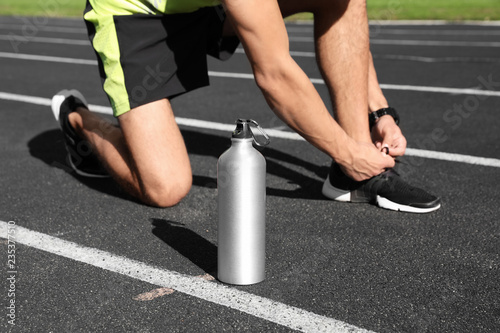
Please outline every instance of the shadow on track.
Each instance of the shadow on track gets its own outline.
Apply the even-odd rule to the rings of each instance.
[[[152,233],[157,237],[174,249],[180,254],[202,269],[207,273],[213,276],[217,276],[217,246],[213,244],[201,236],[186,227],[181,223],[163,219],[151,218],[150,220],[154,228],[153,227]]]
[[[31,155],[57,170],[61,176],[66,174],[69,174],[90,188],[106,194],[114,196],[127,200],[136,201],[118,187],[114,181],[110,178],[92,178],[80,176],[71,168],[67,159],[68,156],[64,144],[64,140],[60,130],[50,130],[37,135],[28,142],[29,151]]]
[[[294,165],[312,172],[324,180],[330,167],[320,166],[294,156],[269,147],[262,148],[257,147],[266,158],[267,166],[267,173],[274,175],[287,181],[299,185],[297,190],[290,190],[278,189],[267,187],[267,195],[293,198],[312,199],[317,200],[324,199],[321,193],[322,181],[317,180],[285,166],[284,164]],[[189,153],[197,155],[210,156],[217,158],[226,150],[231,146],[230,136],[221,136],[190,130],[181,130]],[[193,182],[194,186],[210,187],[214,187],[217,182],[216,178],[194,175]]]
[[[261,152],[266,157],[267,163],[267,173],[274,175],[287,181],[298,185],[298,189],[292,190],[279,189],[267,187],[267,194],[274,196],[319,200],[324,198],[321,194],[322,182],[285,166],[285,164],[294,165],[312,172],[321,178],[325,178],[329,167],[319,166],[297,157],[266,146]],[[117,186],[115,182],[110,179],[98,179],[79,176],[72,170],[67,161],[67,155],[60,130],[50,130],[37,135],[28,142],[29,151],[32,156],[43,161],[50,166],[66,172],[76,178],[89,188],[127,200],[136,201]],[[184,129],[181,131],[189,153],[204,156],[211,156],[217,158],[230,147],[230,138]],[[217,179],[203,175],[193,175],[193,185],[208,188],[216,188]]]

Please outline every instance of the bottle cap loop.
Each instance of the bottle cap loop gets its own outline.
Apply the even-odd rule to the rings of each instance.
[[[255,120],[251,119],[239,119],[235,122],[237,123],[237,128],[233,133],[233,137],[248,138],[252,137],[256,145],[262,147],[268,145],[270,142],[270,138],[266,132],[263,129]],[[263,142],[258,141],[256,136],[249,125],[252,125],[257,128],[264,138]]]

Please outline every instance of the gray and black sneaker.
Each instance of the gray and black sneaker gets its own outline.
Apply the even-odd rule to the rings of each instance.
[[[79,107],[83,107],[88,108],[86,100],[80,92],[76,90],[62,90],[53,96],[51,105],[53,113],[60,126],[64,136],[65,147],[68,152],[67,162],[72,169],[79,175],[87,177],[102,178],[110,177],[106,170],[102,166],[97,157],[92,152],[92,148],[89,142],[79,137],[68,121],[68,115]]]
[[[391,210],[415,213],[428,213],[440,208],[441,204],[439,198],[409,184],[403,181],[397,172],[392,169],[387,170],[379,175],[364,181],[357,182],[346,176],[337,163],[333,163],[328,176],[323,185],[322,194],[329,198],[338,201],[376,204],[380,207]]]

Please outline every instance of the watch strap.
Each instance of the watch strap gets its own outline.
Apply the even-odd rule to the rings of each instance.
[[[370,113],[369,116],[369,122],[370,130],[371,130],[379,118],[380,118],[385,115],[389,115],[393,117],[396,124],[399,125],[400,118],[397,112],[394,108],[390,107],[386,107],[388,108],[383,108],[376,111]]]

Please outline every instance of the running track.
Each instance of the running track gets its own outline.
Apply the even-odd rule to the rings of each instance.
[[[428,215],[401,214],[366,205],[344,204],[327,201],[319,194],[330,160],[314,150],[272,115],[252,80],[250,68],[241,50],[227,63],[210,60],[211,86],[174,100],[174,107],[191,157],[195,185],[186,200],[172,209],[153,209],[134,202],[108,181],[88,181],[67,172],[62,141],[48,106],[52,95],[60,89],[74,87],[84,92],[95,111],[108,115],[110,110],[100,85],[95,61],[80,20],[1,17],[0,22],[0,153],[0,233],[4,261],[2,331],[106,332],[113,331],[146,332],[242,332],[286,332],[294,330],[312,332],[471,332],[495,332],[500,325],[499,274],[500,137],[498,112],[500,108],[500,27],[496,25],[390,25],[375,23],[370,26],[372,49],[381,84],[391,104],[399,110],[410,148],[400,164],[400,171],[407,180],[443,197],[443,209]],[[267,280],[257,285],[245,287],[227,286],[212,280],[216,259],[216,160],[229,144],[228,135],[238,117],[255,118],[273,138],[271,146],[262,151],[268,162]],[[327,104],[327,93],[314,61],[311,25],[289,24],[291,54],[310,77]],[[15,263],[8,267],[8,251],[15,249]],[[15,313],[15,327],[8,323],[8,314]],[[15,299],[15,310],[6,308]]]

